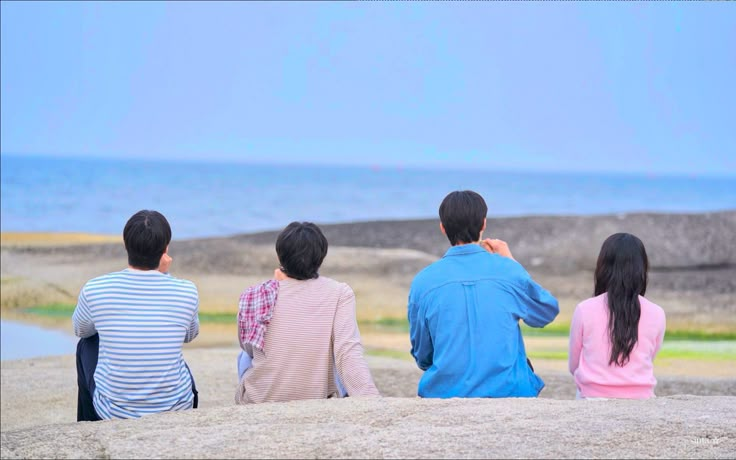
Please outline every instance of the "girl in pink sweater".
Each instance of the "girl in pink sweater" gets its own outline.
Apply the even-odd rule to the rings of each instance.
[[[618,233],[611,236],[603,243],[597,262],[595,273],[594,297],[582,302],[576,307],[571,324],[569,347],[569,369],[575,380],[579,398],[618,398],[641,399],[653,397],[656,383],[653,370],[653,361],[662,343],[665,331],[665,315],[663,309],[643,297],[647,286],[648,260],[644,246],[640,239],[628,233]]]

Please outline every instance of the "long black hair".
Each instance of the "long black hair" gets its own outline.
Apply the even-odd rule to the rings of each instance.
[[[602,245],[595,271],[595,297],[607,292],[607,304],[609,312],[608,327],[611,349],[609,363],[622,367],[629,361],[630,354],[638,340],[638,327],[641,311],[639,297],[646,293],[649,263],[645,248],[641,240],[635,236],[627,233],[616,233],[607,238]]]

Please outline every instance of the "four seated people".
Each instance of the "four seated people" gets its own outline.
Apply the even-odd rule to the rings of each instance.
[[[505,241],[483,237],[488,209],[481,195],[469,190],[449,193],[439,207],[440,230],[452,244],[443,257],[418,273],[411,284],[408,301],[411,353],[423,373],[416,394],[429,398],[474,397],[537,397],[544,386],[526,354],[519,321],[538,329],[552,322],[560,312],[557,300],[536,282],[513,257]],[[129,263],[126,269],[92,279],[82,288],[72,319],[77,337],[78,421],[139,417],[154,413],[197,408],[198,394],[191,371],[183,359],[182,346],[196,337],[199,330],[197,287],[190,281],[169,276],[171,229],[163,214],[145,209],[129,218],[123,233]],[[355,294],[347,284],[319,275],[329,244],[319,227],[310,222],[292,222],[277,236],[276,251],[280,265],[272,279],[246,289],[241,296],[237,318],[239,342],[237,404],[343,397],[379,396],[364,355],[357,323]],[[604,242],[595,271],[595,296],[577,305],[570,328],[569,368],[574,377],[579,398],[648,398],[654,396],[653,360],[663,341],[666,320],[663,310],[643,297],[646,291],[648,262],[643,243],[631,234],[614,234]]]

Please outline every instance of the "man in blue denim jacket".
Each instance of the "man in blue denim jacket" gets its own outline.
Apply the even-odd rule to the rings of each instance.
[[[439,208],[440,228],[452,245],[441,259],[422,270],[413,280],[409,296],[408,315],[413,356],[419,368],[425,371],[419,383],[418,395],[422,397],[450,398],[455,397],[537,397],[545,383],[534,373],[527,358],[518,320],[532,327],[542,327],[550,323],[559,313],[558,302],[551,294],[536,283],[519,263],[515,261],[505,241],[491,239],[481,240],[486,226],[487,205],[480,195],[471,191],[455,191],[446,196]]]

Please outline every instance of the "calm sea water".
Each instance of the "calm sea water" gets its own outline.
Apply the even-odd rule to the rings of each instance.
[[[0,320],[0,360],[24,359],[42,356],[71,354],[75,353],[78,339],[72,335],[71,331],[66,333],[60,331],[45,329],[31,325],[14,321]]]
[[[513,173],[486,171],[452,171],[357,167],[281,166],[211,163],[178,163],[121,159],[87,159],[17,156],[3,154],[1,160],[1,231],[66,231],[119,234],[130,215],[141,209],[156,209],[166,215],[172,225],[175,238],[217,236],[281,228],[293,220],[308,220],[321,223],[392,219],[436,218],[439,203],[450,190],[471,189],[482,194],[488,203],[490,217],[538,214],[593,214],[641,211],[672,212],[695,212],[736,208],[736,177],[709,178],[600,174]]]

